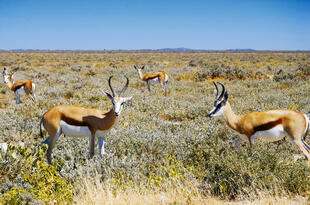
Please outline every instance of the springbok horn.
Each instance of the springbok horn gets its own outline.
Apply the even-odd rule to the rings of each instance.
[[[216,94],[216,99],[218,99],[219,95],[219,90],[216,83],[213,81],[214,86],[215,85],[217,93]]]
[[[125,85],[121,91],[120,94],[121,97],[122,95],[126,90],[127,89],[129,84],[129,80],[127,76],[124,77],[127,79],[127,80]]]
[[[111,90],[113,98],[114,96],[115,98],[115,94],[113,89],[111,85],[111,78],[114,76],[110,76],[109,81],[108,79],[109,86]]]
[[[222,86],[222,92],[218,99],[221,99],[223,96],[225,92],[225,88],[223,84],[222,83],[218,83]]]

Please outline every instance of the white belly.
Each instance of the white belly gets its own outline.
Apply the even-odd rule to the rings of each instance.
[[[88,137],[92,134],[87,126],[76,126],[70,125],[63,121],[60,122],[60,126],[62,133],[63,133],[67,136],[78,137]],[[108,130],[97,130],[95,136],[96,137],[104,137]]]
[[[254,135],[250,138],[254,140],[258,139],[262,139],[264,141],[272,142],[280,140],[286,135],[287,135],[285,131],[284,130],[282,125],[278,125],[273,128],[268,130],[263,131],[259,131],[254,134]]]
[[[148,81],[151,83],[159,82],[158,76],[157,78],[151,79]]]
[[[77,137],[87,137],[91,135],[91,133],[88,127],[86,126],[74,126],[70,125],[63,121],[60,122],[60,126],[62,133],[63,133],[68,136]]]
[[[24,87],[23,86],[18,89],[16,91],[19,95],[24,94],[25,94]]]

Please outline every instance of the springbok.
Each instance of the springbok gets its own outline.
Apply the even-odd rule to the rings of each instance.
[[[4,78],[4,82],[8,87],[9,89],[15,93],[16,99],[16,104],[18,104],[22,101],[20,101],[20,95],[22,94],[26,94],[29,98],[30,96],[31,100],[35,103],[36,102],[35,89],[36,88],[35,83],[34,84],[31,80],[21,81],[14,82],[15,77],[15,73],[9,73],[5,67],[2,72],[3,78]]]
[[[283,109],[266,111],[264,112],[254,112],[243,115],[236,115],[233,111],[228,101],[228,94],[223,84],[219,83],[223,89],[220,95],[219,93],[219,89],[216,83],[213,82],[217,91],[216,95],[216,99],[214,103],[214,108],[210,111],[208,115],[209,117],[218,116],[222,116],[229,127],[240,134],[241,134],[241,138],[235,142],[236,148],[242,139],[250,142],[249,143],[251,148],[255,140],[260,138],[266,141],[276,141],[280,140],[286,136],[295,144],[299,147],[299,149],[303,152],[307,159],[310,165],[310,148],[308,144],[304,141],[308,131],[309,127],[309,118],[304,114],[296,111]]]
[[[164,90],[164,94],[166,95],[167,93],[167,89],[168,77],[167,73],[163,71],[154,73],[149,73],[144,75],[142,72],[142,71],[145,67],[144,65],[142,66],[138,66],[134,65],[134,67],[137,71],[140,78],[142,80],[146,82],[148,86],[148,90],[150,93],[150,84],[154,82],[159,82]]]
[[[111,84],[111,80],[112,76],[111,75],[108,81],[110,89],[111,89],[112,95],[106,92],[102,92],[111,100],[113,107],[109,112],[104,112],[100,110],[96,109],[77,107],[79,106],[62,105],[56,106],[48,110],[42,117],[40,124],[40,134],[43,139],[42,128],[42,123],[49,136],[44,142],[44,143],[48,144],[47,157],[49,165],[52,163],[52,150],[61,133],[67,136],[82,137],[89,136],[89,148],[90,158],[93,158],[94,154],[95,139],[97,136],[100,153],[101,158],[104,153],[104,137],[111,128],[115,125],[122,110],[124,104],[133,97],[121,97],[128,87],[129,83],[129,79],[125,76],[127,80],[126,84],[121,91],[119,95],[115,95],[114,91]]]

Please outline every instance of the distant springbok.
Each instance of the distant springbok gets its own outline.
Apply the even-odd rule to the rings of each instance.
[[[148,86],[148,90],[150,93],[150,84],[154,82],[159,82],[164,90],[164,94],[166,95],[167,94],[167,90],[168,76],[166,72],[160,71],[162,72],[149,73],[144,75],[142,72],[142,70],[146,67],[144,66],[137,66],[135,65],[134,67],[137,71],[140,78],[142,80],[146,82]]]
[[[111,75],[108,81],[112,94],[112,95],[106,92],[103,93],[112,101],[113,107],[109,112],[104,112],[100,110],[95,109],[78,107],[79,106],[62,105],[56,106],[47,111],[43,116],[40,122],[40,134],[43,139],[42,128],[42,122],[44,127],[48,131],[49,137],[43,142],[49,145],[48,146],[47,155],[48,163],[52,164],[52,150],[61,133],[63,133],[67,136],[81,137],[88,136],[89,138],[89,151],[91,159],[94,155],[95,138],[97,137],[100,151],[100,156],[102,157],[104,153],[104,137],[111,128],[115,125],[122,110],[124,104],[133,97],[121,97],[128,87],[129,83],[129,79],[126,77],[127,81],[125,85],[118,96],[116,96],[113,89],[111,85],[111,80],[112,76]]]
[[[222,116],[229,127],[240,134],[242,138],[236,141],[235,143],[238,148],[239,141],[244,140],[249,141],[250,146],[251,148],[256,139],[260,138],[266,141],[276,141],[280,140],[286,136],[295,144],[296,144],[306,157],[310,166],[310,148],[308,144],[304,141],[308,130],[310,125],[309,122],[309,118],[304,114],[296,111],[290,110],[278,109],[280,110],[273,110],[262,112],[254,112],[243,115],[237,115],[233,112],[231,107],[228,101],[228,95],[223,84],[219,83],[223,89],[220,95],[219,90],[216,83],[213,82],[215,86],[217,91],[216,98],[213,109],[209,112],[208,116]]]
[[[16,104],[18,104],[22,101],[20,101],[20,95],[22,94],[26,94],[29,98],[30,96],[31,100],[35,103],[36,102],[35,89],[35,82],[34,84],[31,80],[21,81],[14,82],[15,77],[15,73],[9,73],[5,67],[2,72],[3,78],[4,78],[4,82],[8,87],[9,89],[15,93],[16,99]]]

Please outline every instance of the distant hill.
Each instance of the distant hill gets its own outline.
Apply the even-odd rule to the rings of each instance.
[[[244,49],[228,49],[225,51],[255,51],[255,49],[246,48]]]
[[[192,51],[196,49],[193,49],[181,47],[179,48],[165,48],[159,49],[157,50],[164,51]]]
[[[166,48],[158,49],[156,50],[163,51],[219,51],[221,50],[205,49],[194,49],[181,47],[179,48]],[[255,51],[255,49],[247,48],[243,49],[227,49],[222,51]]]

